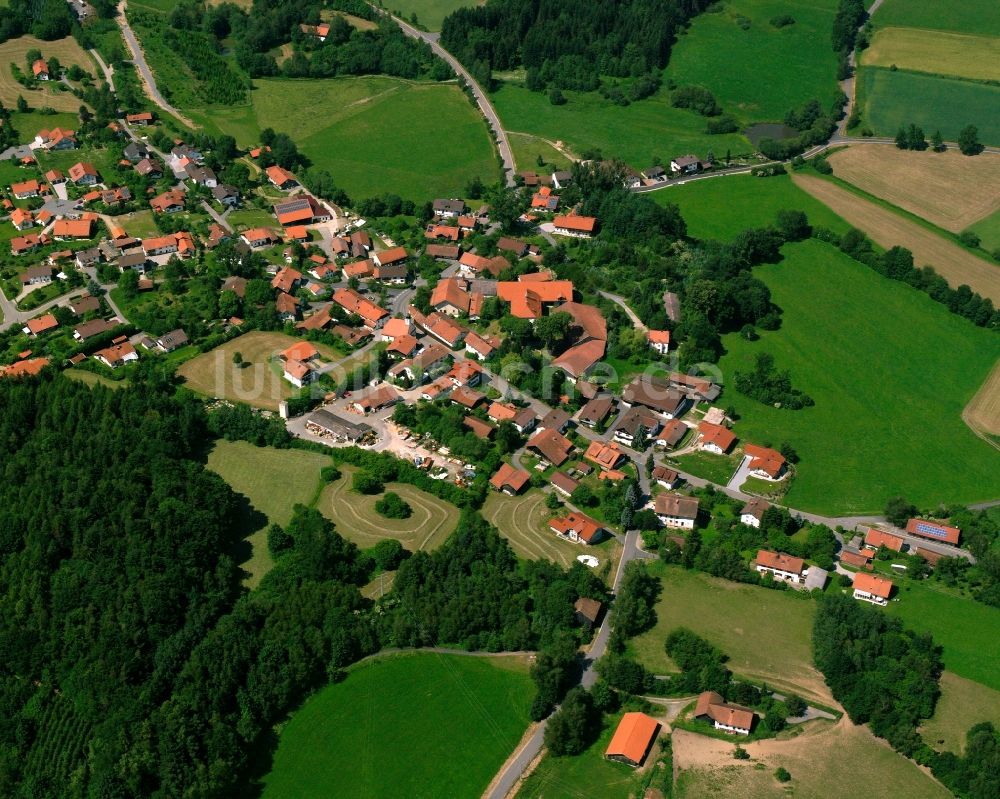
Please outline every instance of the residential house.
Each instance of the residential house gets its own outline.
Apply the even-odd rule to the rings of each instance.
[[[751,476],[770,481],[780,480],[784,476],[786,469],[786,462],[784,457],[776,450],[747,443],[744,448],[746,456],[750,457],[749,469]]]
[[[693,715],[694,718],[712,722],[714,729],[742,735],[749,735],[757,719],[757,714],[751,710],[735,705],[727,703],[721,695],[713,691],[706,691],[699,695]]]
[[[95,266],[102,261],[102,250],[98,247],[91,247],[93,248],[83,249],[76,252],[74,260],[78,268],[83,269]]]
[[[158,350],[164,353],[170,353],[188,344],[189,340],[187,335],[183,329],[178,328],[163,335],[155,339],[155,345]]]
[[[450,318],[435,312],[425,317],[414,317],[416,324],[430,335],[453,349],[457,348],[463,341],[466,331]]]
[[[590,517],[578,512],[574,511],[562,517],[558,517],[550,520],[549,525],[550,529],[561,537],[574,543],[595,544],[603,538],[605,530],[601,524]]]
[[[864,572],[858,572],[854,574],[853,587],[853,597],[857,600],[868,602],[883,607],[887,605],[893,589],[893,583],[889,579]]]
[[[466,289],[466,283],[458,278],[446,278],[438,281],[431,295],[430,304],[435,311],[455,317],[468,313],[469,309],[470,296]]]
[[[667,180],[668,176],[662,165],[655,165],[641,172],[643,177],[647,180],[655,182],[662,182]]]
[[[489,359],[497,347],[492,342],[484,338],[474,331],[471,331],[466,334],[465,341],[465,349],[466,353],[473,355],[483,360]]]
[[[22,285],[26,287],[31,286],[45,285],[52,282],[54,278],[54,271],[52,267],[48,265],[39,265],[30,267],[20,274],[20,278]]]
[[[740,523],[759,529],[761,525],[764,512],[770,508],[769,503],[762,499],[754,497],[749,500],[743,507],[740,512]]]
[[[571,496],[574,491],[580,486],[579,482],[563,472],[554,472],[550,478],[550,482],[554,489],[566,497]]]
[[[361,281],[371,278],[374,274],[374,262],[370,259],[364,259],[346,263],[342,266],[341,271],[345,280],[350,281],[352,278]]]
[[[25,236],[12,238],[10,242],[12,255],[18,256],[32,251],[48,243],[48,237],[43,234],[28,234]]]
[[[869,527],[866,532],[865,537],[865,544],[877,550],[883,546],[892,551],[902,553],[905,541],[903,537],[876,529]]]
[[[60,151],[74,149],[79,146],[74,131],[66,129],[57,128],[50,130],[44,130],[39,131],[35,138],[35,143],[40,147],[50,151]]]
[[[298,181],[292,173],[277,165],[272,165],[265,170],[266,175],[270,183],[280,190],[289,190],[299,185]]]
[[[64,184],[66,181],[66,177],[62,171],[57,169],[50,169],[45,174],[45,180],[52,186]]]
[[[300,301],[293,295],[280,291],[276,293],[275,302],[275,309],[282,321],[289,322],[298,320],[301,309]]]
[[[84,295],[83,297],[71,301],[67,307],[75,316],[83,316],[88,313],[100,311],[100,302],[99,298],[89,295]]]
[[[317,376],[314,367],[319,357],[319,353],[315,346],[307,341],[299,341],[281,352],[278,357],[283,364],[283,377],[294,386],[301,388],[314,380]]]
[[[89,218],[85,219],[64,219],[56,220],[52,229],[52,234],[54,238],[58,240],[73,239],[86,239],[91,237],[93,232],[93,220]]]
[[[798,585],[804,582],[806,576],[807,568],[802,558],[794,557],[785,553],[761,549],[758,552],[754,563],[756,571],[761,575],[770,574],[774,579]]]
[[[573,443],[555,429],[548,428],[538,430],[528,441],[526,446],[545,461],[555,466],[560,466],[568,460],[573,450]]]
[[[677,494],[659,494],[655,499],[654,510],[661,523],[667,527],[678,528],[690,530],[694,528],[699,509],[699,499],[692,497],[688,497]]]
[[[245,244],[253,249],[263,248],[277,244],[280,240],[272,229],[261,227],[257,227],[245,231],[240,234],[240,238]]]
[[[148,261],[147,257],[143,251],[138,251],[121,256],[117,261],[117,266],[122,273],[130,269],[141,274],[145,273]]]
[[[11,192],[16,199],[26,199],[38,196],[41,190],[41,186],[38,180],[33,179],[12,184],[10,188]]]
[[[58,322],[53,314],[44,314],[43,316],[37,317],[28,321],[22,331],[32,337],[36,337],[42,333],[49,331],[58,327]]]
[[[218,179],[215,173],[211,168],[197,164],[192,163],[187,165],[185,169],[187,178],[191,180],[196,184],[211,189],[218,187]]]
[[[228,184],[219,184],[212,188],[211,191],[213,198],[224,207],[233,208],[238,206],[240,201],[240,195],[237,188]]]
[[[666,355],[669,349],[671,337],[669,330],[647,330],[647,340],[651,349],[662,355]]]
[[[532,320],[541,317],[546,306],[572,301],[574,288],[571,280],[526,280],[523,274],[517,281],[501,281],[496,284],[497,295],[502,302],[510,303],[510,313],[519,318]]]
[[[666,422],[654,441],[655,446],[671,449],[675,449],[685,436],[690,428],[678,419],[673,419]]]
[[[460,241],[463,233],[459,227],[434,224],[429,224],[425,230],[425,238],[430,239],[445,239],[454,242]]]
[[[341,288],[335,291],[332,299],[347,312],[359,316],[366,327],[373,331],[379,328],[389,315],[386,310],[360,295],[356,290]]]
[[[32,72],[35,79],[42,81],[48,81],[50,78],[48,67],[46,61],[42,58],[37,58],[32,64]]]
[[[508,237],[500,237],[497,242],[497,247],[499,251],[511,253],[514,257],[519,259],[526,256],[529,248],[528,244],[520,240]]]
[[[0,366],[0,378],[17,378],[38,375],[49,363],[49,359],[45,357],[20,360],[10,365]]]
[[[142,176],[155,180],[162,178],[163,174],[163,169],[159,162],[151,158],[147,157],[137,162],[134,168],[136,172]]]
[[[271,287],[279,291],[282,291],[290,294],[294,293],[301,284],[302,276],[301,272],[290,267],[285,267],[280,270],[271,281]]]
[[[554,171],[551,177],[552,184],[555,188],[560,189],[564,188],[572,183],[572,176],[571,172],[564,170],[557,170],[559,171]]]
[[[402,318],[394,317],[385,322],[381,330],[381,341],[391,342],[398,337],[411,335],[413,331],[411,322]]]
[[[401,398],[397,391],[390,385],[382,382],[379,386],[371,388],[352,398],[351,407],[359,413],[366,414],[376,412],[399,402]]]
[[[126,145],[123,152],[125,158],[130,162],[135,164],[149,157],[150,152],[147,146],[141,142],[134,141]]]
[[[115,369],[128,364],[139,360],[139,356],[133,345],[130,342],[127,341],[99,350],[92,356],[109,368]]]
[[[539,423],[539,429],[551,429],[561,433],[565,431],[571,419],[570,414],[561,408],[556,407],[550,410],[542,419]]]
[[[670,382],[651,376],[638,376],[622,389],[622,403],[628,407],[635,405],[642,405],[664,415],[668,419],[678,418],[687,410],[688,404],[687,398],[671,386]]]
[[[150,112],[139,112],[139,113],[126,114],[126,121],[128,124],[143,127],[147,126],[153,123],[153,114]]]
[[[532,196],[531,205],[531,209],[547,212],[554,212],[558,207],[559,201],[559,197],[553,194],[550,187],[546,186],[542,186],[537,193]]]
[[[595,234],[597,222],[596,218],[584,216],[571,215],[569,216],[558,216],[553,221],[553,231],[555,234],[580,238],[590,238]]]
[[[587,597],[579,597],[574,604],[574,613],[576,621],[584,627],[588,629],[592,629],[599,619],[603,607],[602,603],[598,600]]]
[[[670,163],[671,172],[675,174],[690,174],[697,173],[701,168],[701,163],[699,158],[692,154],[682,156],[678,156],[672,159]]]
[[[101,319],[97,319],[75,326],[73,335],[74,339],[81,342],[112,330],[117,325],[117,320],[113,321],[108,321]]]
[[[450,245],[428,244],[425,248],[425,253],[436,259],[449,260],[455,260],[459,258],[461,254],[461,248],[455,245]]]
[[[615,409],[615,400],[609,396],[599,396],[588,401],[581,409],[577,417],[578,421],[587,427],[594,428],[604,422]]]
[[[660,730],[660,723],[655,719],[643,713],[637,712],[626,712],[619,723],[605,753],[605,758],[637,768],[642,765],[653,745]]]
[[[222,284],[220,292],[231,291],[241,298],[245,297],[247,282],[247,278],[236,276],[230,276]]]
[[[69,179],[77,185],[94,185],[99,182],[100,177],[98,172],[94,166],[87,162],[78,162],[69,168],[68,173]]]
[[[530,481],[530,474],[526,471],[522,469],[518,469],[507,463],[503,463],[490,480],[491,486],[497,490],[512,496],[516,495],[521,492]]]
[[[614,430],[614,438],[618,442],[637,449],[644,450],[649,436],[654,436],[659,432],[662,423],[658,416],[650,409],[640,406],[635,406],[628,409],[621,417]]]
[[[491,425],[473,416],[465,416],[463,422],[464,426],[468,427],[477,437],[482,439],[487,440],[494,434],[495,428]]]
[[[663,465],[655,465],[652,471],[651,478],[659,485],[669,490],[674,490],[680,482],[680,476],[678,472]]]
[[[464,213],[466,209],[466,204],[461,199],[435,199],[432,205],[434,215],[440,218],[456,217]]]
[[[468,387],[460,385],[452,390],[449,398],[452,402],[461,406],[468,410],[472,410],[485,401],[485,394]]]
[[[154,212],[164,214],[176,213],[184,210],[185,204],[185,193],[179,189],[172,189],[158,195],[150,200],[150,205]]]
[[[852,566],[859,569],[872,570],[871,566],[876,550],[867,547],[860,550],[854,550],[846,546],[839,553],[840,564]]]
[[[600,441],[592,441],[588,446],[584,454],[584,458],[590,461],[603,470],[614,470],[626,457],[621,451],[618,444],[614,442],[606,444]]]
[[[301,195],[289,199],[274,206],[273,211],[279,223],[283,226],[310,224],[327,221],[331,218],[330,211],[312,195]]]
[[[737,440],[736,436],[724,426],[701,421],[698,426],[700,437],[698,444],[699,449],[723,456],[730,451]]]
[[[21,231],[31,228],[34,224],[34,217],[31,211],[20,208],[15,208],[10,215],[10,221],[16,230]]]

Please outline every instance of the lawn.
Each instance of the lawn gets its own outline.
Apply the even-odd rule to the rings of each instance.
[[[579,799],[584,796],[599,799],[632,796],[642,781],[635,770],[626,765],[607,760],[603,757],[621,717],[621,713],[603,718],[601,736],[578,756],[557,757],[547,754],[526,780],[516,796],[522,799]]]
[[[675,458],[667,456],[667,460],[681,470],[688,473],[720,485],[726,485],[738,468],[742,460],[742,455],[738,453],[733,453],[727,456],[718,455],[713,453],[699,451]]]
[[[282,378],[282,369],[276,359],[277,353],[301,340],[281,333],[253,331],[236,338],[184,364],[178,371],[188,387],[203,395],[242,402],[262,409],[277,410],[280,401],[294,395],[298,390]],[[341,357],[327,345],[314,344],[325,360],[335,360]],[[240,369],[232,362],[234,353],[241,353],[245,366]]]
[[[650,630],[629,642],[630,649],[646,667],[658,674],[676,672],[676,668],[665,653],[664,642],[670,632],[678,626],[689,627],[729,656],[728,666],[735,674],[791,690],[827,705],[833,703],[829,691],[812,662],[811,639],[815,602],[802,596],[729,581],[656,563],[648,568],[661,578],[663,590],[656,608],[657,624]]]
[[[389,519],[376,512],[375,505],[381,496],[362,495],[351,490],[351,478],[356,470],[350,467],[340,467],[344,475],[340,480],[330,484],[323,489],[318,506],[319,510],[336,524],[339,534],[363,548],[369,548],[385,538],[398,539],[408,551],[434,550],[455,530],[459,516],[458,508],[408,484],[387,483],[385,489],[396,493],[411,506],[413,513],[408,519]]]
[[[273,560],[267,547],[266,528],[271,523],[286,525],[291,519],[293,506],[298,503],[309,505],[314,500],[320,488],[320,471],[330,460],[320,454],[298,450],[254,446],[246,442],[232,442],[219,440],[208,455],[208,468],[220,475],[236,492],[246,498],[248,506],[244,508],[241,519],[249,549],[240,554],[245,558],[239,565],[251,574],[246,584],[253,588],[273,565]]]
[[[980,236],[983,249],[990,252],[1000,249],[1000,210],[983,219],[971,226],[971,230]]]
[[[949,4],[931,0],[886,0],[871,20],[876,27],[899,26],[963,32],[973,34],[1000,36],[1000,15],[995,14],[997,9],[995,0],[967,0],[961,3]]]
[[[1000,497],[1000,453],[976,437],[962,422],[961,411],[989,374],[1000,353],[1000,341],[996,334],[971,325],[918,291],[885,279],[826,244],[813,240],[785,247],[782,263],[760,267],[754,273],[771,288],[773,300],[784,310],[780,331],[761,331],[761,340],[752,343],[734,334],[723,338],[728,351],[719,364],[728,379],[738,370],[749,370],[758,351],[773,354],[778,368],[790,370],[792,383],[815,399],[815,407],[794,411],[771,408],[727,388],[725,403],[734,405],[740,418],[734,429],[742,440],[761,444],[790,442],[800,456],[796,479],[785,499],[790,506],[822,513],[880,512],[889,497],[903,495],[924,508],[943,502],[975,502]]]
[[[20,135],[20,141],[26,141],[33,137],[39,130],[58,128],[73,130],[78,130],[80,123],[78,113],[68,111],[51,114],[44,114],[38,111],[19,112],[11,111],[11,124]],[[76,100],[78,110],[80,102]]]
[[[276,219],[272,213],[263,209],[249,207],[245,207],[231,211],[227,218],[231,225],[237,230],[242,230],[257,227],[276,227]]]
[[[899,127],[913,123],[922,127],[929,138],[938,129],[946,141],[956,141],[961,130],[970,123],[977,126],[980,140],[985,144],[1000,145],[1000,86],[926,75],[902,70],[893,71],[874,67],[865,67],[859,70],[859,94],[863,124],[872,128],[877,135],[894,136]]]
[[[15,107],[18,96],[23,96],[32,108],[50,107],[58,111],[78,111],[81,101],[70,92],[57,89],[58,82],[53,81],[48,85],[41,83],[41,88],[29,90],[15,80],[8,65],[13,62],[26,74],[29,70],[25,57],[28,50],[38,49],[46,60],[55,56],[64,68],[75,64],[94,75],[98,70],[89,56],[72,37],[54,41],[43,41],[32,36],[22,36],[15,39],[10,39],[0,44],[0,101],[8,108]]]
[[[264,779],[263,799],[334,796],[338,799],[366,799],[391,796],[451,799],[479,797],[501,765],[517,745],[529,723],[528,712],[534,690],[523,658],[512,657],[467,657],[424,653],[394,656],[367,661],[351,670],[345,681],[324,688],[305,702],[282,729],[271,772]]]
[[[797,187],[787,175],[762,178],[745,175],[737,175],[696,181],[671,187],[648,195],[661,204],[677,204],[688,227],[688,234],[696,238],[728,240],[747,228],[768,226],[774,223],[778,210],[800,210],[806,213],[811,224],[845,232],[850,227],[825,205]]]
[[[860,144],[840,149],[828,159],[836,176],[871,194],[953,233],[957,233],[1000,209],[1000,155],[985,153],[972,159],[954,150],[941,153],[900,150],[894,147],[876,147]],[[927,186],[934,186],[934,191],[928,191]]]
[[[996,691],[1000,691],[1000,670],[996,669],[1000,658],[1000,610],[964,597],[945,592],[938,584],[897,581],[899,601],[890,602],[889,612],[899,616],[908,627],[931,634],[936,642],[943,646],[944,667],[957,675],[982,684]]]
[[[145,238],[154,237],[160,235],[153,218],[153,214],[151,210],[142,210],[112,218],[115,224],[123,228],[131,236],[138,238]]]
[[[935,30],[893,27],[879,29],[872,40],[870,47],[863,51],[861,63],[867,66],[890,67],[894,65],[900,69],[978,80],[1000,80],[1000,37],[951,33]]]
[[[119,390],[127,387],[130,382],[126,379],[117,381],[84,369],[71,368],[65,370],[63,373],[66,377],[83,383],[89,386],[101,385],[115,390]]]
[[[439,31],[444,18],[457,9],[462,7],[478,5],[476,0],[391,0],[383,5],[394,13],[408,21],[412,21],[411,15],[416,14],[417,18],[417,24],[431,31]]]
[[[921,735],[930,745],[942,751],[950,751],[960,754],[964,751],[966,734],[971,725],[990,720],[995,726],[1000,727],[1000,692],[963,678],[946,670],[940,679],[941,693],[936,706],[934,715],[921,726]]]

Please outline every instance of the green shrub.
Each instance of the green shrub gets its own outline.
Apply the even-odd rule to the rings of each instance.
[[[407,503],[397,494],[393,492],[387,492],[384,497],[376,502],[375,508],[379,513],[387,518],[398,519],[402,519],[409,518],[412,514],[412,507]],[[364,492],[367,493],[378,493],[376,492]]]
[[[367,471],[361,470],[354,474],[352,480],[352,488],[356,491],[363,494],[370,495],[378,494],[382,492],[384,488],[383,482]]]

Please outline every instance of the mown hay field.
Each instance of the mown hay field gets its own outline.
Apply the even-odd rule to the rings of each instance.
[[[560,539],[548,528],[548,521],[559,514],[546,508],[546,495],[540,491],[535,490],[516,497],[491,492],[481,511],[484,518],[498,528],[501,535],[509,540],[518,557],[535,560],[547,559],[564,566],[569,566],[578,555],[586,554],[598,557],[602,566],[606,556],[604,552]]]
[[[934,715],[923,724],[920,731],[925,741],[940,751],[949,751],[960,754],[964,751],[967,733],[970,727],[981,722],[989,721],[1000,728],[1000,691],[988,688],[977,682],[964,678],[945,670],[940,679],[941,694],[936,706]]]
[[[23,36],[0,43],[0,100],[7,108],[15,108],[18,96],[23,96],[32,108],[50,107],[58,111],[77,111],[82,102],[70,92],[57,90],[58,81],[42,82],[39,89],[29,90],[15,80],[8,64],[15,63],[26,75],[31,73],[25,57],[29,50],[38,49],[45,60],[56,57],[64,68],[75,64],[91,74],[99,74],[95,65],[89,56],[72,37],[54,41],[44,41],[31,36]],[[21,131],[32,134],[36,131]]]
[[[877,31],[867,49],[862,52],[861,65],[890,67],[894,65],[900,69],[978,80],[1000,80],[1000,37],[964,34],[912,28],[888,27]]]
[[[1000,209],[1000,155],[985,153],[972,159],[954,150],[938,153],[931,150],[911,151],[881,146],[858,144],[838,151],[828,158],[835,175],[871,194],[952,232],[959,232]]]
[[[1000,36],[1000,21],[995,0],[965,0],[959,3],[948,3],[937,0],[885,0],[871,20],[875,27],[900,26],[931,29],[937,31],[954,31],[982,35]]]
[[[990,436],[1000,437],[1000,361],[963,412],[963,417],[972,429]]]

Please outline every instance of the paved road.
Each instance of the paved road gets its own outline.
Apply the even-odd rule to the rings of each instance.
[[[460,62],[439,44],[440,34],[421,31],[401,19],[378,7],[372,6],[378,13],[388,15],[403,31],[407,36],[426,42],[435,54],[447,63],[468,85],[473,93],[479,108],[493,132],[502,162],[506,185],[515,186],[514,176],[516,165],[507,135],[501,123],[500,119],[487,94]]]
[[[227,231],[231,233],[233,229],[230,223],[226,220],[225,216],[218,213],[209,202],[203,200],[201,204],[202,208],[221,226]]]
[[[114,70],[106,64],[99,53],[96,49],[90,49],[89,52],[103,72],[107,82],[111,91],[115,93],[114,76]]]
[[[173,116],[189,127],[196,128],[195,124],[167,101],[160,92],[152,72],[145,58],[141,47],[134,33],[129,25],[125,14],[127,3],[123,0],[118,7],[118,13],[116,17],[126,43],[132,55],[133,62],[141,75],[147,93],[152,101],[164,111]]]
[[[632,322],[635,328],[643,332],[647,332],[648,328],[628,305],[625,299],[618,295],[599,290],[598,294],[620,306]]]

